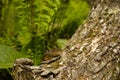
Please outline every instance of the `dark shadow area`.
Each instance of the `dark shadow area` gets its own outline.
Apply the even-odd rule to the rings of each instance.
[[[12,76],[9,74],[8,70],[4,69],[0,69],[0,80],[13,80]]]

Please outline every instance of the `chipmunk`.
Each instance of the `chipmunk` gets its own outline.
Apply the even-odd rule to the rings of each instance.
[[[48,64],[57,60],[60,59],[61,50],[55,49],[51,50],[50,50],[46,52],[43,58],[43,62],[41,63],[46,64],[47,63]]]
[[[61,50],[57,49],[54,49],[50,50],[46,51],[46,52],[43,58],[43,61],[46,61],[52,59],[54,57],[60,56],[61,52]]]

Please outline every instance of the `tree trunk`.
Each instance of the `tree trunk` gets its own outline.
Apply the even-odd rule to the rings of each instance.
[[[39,66],[32,66],[19,64],[19,62],[15,64],[13,71],[13,76],[15,80],[62,80],[120,80],[120,0],[90,0],[92,5],[91,10],[85,22],[80,26],[76,32],[69,41],[66,47],[61,53],[61,57],[57,59],[53,59],[47,63],[47,62]]]

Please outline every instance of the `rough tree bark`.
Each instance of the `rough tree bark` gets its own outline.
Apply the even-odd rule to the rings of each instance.
[[[30,66],[27,64],[21,64],[25,61],[24,59],[22,63],[17,60],[14,65],[15,65],[13,71],[13,76],[15,80],[120,80],[120,0],[90,0],[92,7],[87,19],[86,20],[78,29],[69,41],[66,47],[61,53],[61,57],[54,59],[48,62],[43,62],[45,63],[39,66]],[[32,62],[30,61],[28,60],[28,62]]]

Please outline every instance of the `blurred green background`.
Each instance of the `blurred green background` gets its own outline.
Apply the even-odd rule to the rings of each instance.
[[[11,70],[13,63],[16,58],[25,57],[32,59],[34,61],[35,65],[39,65],[42,60],[44,55],[46,52],[47,51],[55,49],[59,49],[59,50],[63,49],[67,42],[71,37],[79,26],[86,18],[90,9],[89,5],[87,0],[0,0],[0,77],[3,77],[3,80],[8,80],[6,79],[8,78],[5,79],[5,73],[7,73],[11,74]]]

